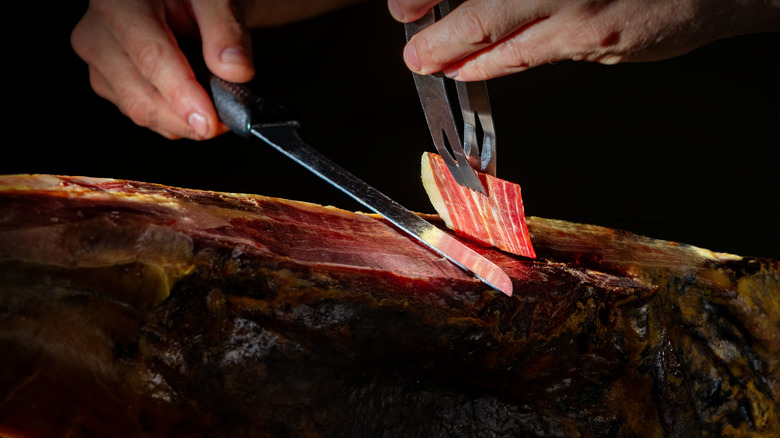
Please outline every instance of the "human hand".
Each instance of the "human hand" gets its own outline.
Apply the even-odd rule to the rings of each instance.
[[[212,137],[226,130],[219,122],[209,95],[197,81],[192,69],[177,43],[177,37],[202,38],[203,57],[208,68],[217,75],[229,81],[242,82],[250,80],[254,73],[251,57],[250,38],[241,18],[245,8],[244,1],[180,0],[92,0],[86,13],[74,29],[71,36],[72,45],[77,54],[89,65],[90,81],[96,93],[112,102],[135,123],[149,128],[168,138],[182,138],[203,139]]]
[[[147,127],[168,138],[208,139],[228,130],[219,122],[209,95],[197,81],[188,61],[177,42],[180,38],[201,40],[203,58],[209,70],[223,79],[234,82],[247,82],[254,76],[250,36],[247,28],[278,25],[311,17],[362,0],[200,0],[91,0],[88,10],[72,32],[71,43],[77,54],[88,64],[91,84],[96,93],[112,102],[136,124]]]
[[[673,57],[718,39],[746,33],[780,30],[780,2],[756,0],[718,0],[714,2],[690,0],[468,0],[442,19],[412,37],[404,49],[404,60],[412,71],[423,74],[441,71],[449,77],[465,81],[486,79],[517,72],[550,62],[564,60],[583,60],[611,64],[627,61],[649,61]],[[388,0],[388,6],[394,18],[402,23],[418,20],[440,0]]]

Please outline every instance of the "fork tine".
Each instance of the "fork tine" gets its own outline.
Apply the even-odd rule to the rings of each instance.
[[[459,183],[483,194],[488,194],[476,174],[465,151],[451,111],[451,106],[445,89],[444,78],[441,74],[435,74],[422,76],[414,74],[414,79],[420,98],[429,128],[435,147],[444,160],[453,177]]]
[[[496,153],[495,132],[487,88],[485,81],[469,82],[456,81],[456,87],[464,123],[463,147],[471,165],[475,170],[495,176],[496,172]],[[439,3],[439,8],[443,17],[463,3],[463,0],[444,0]],[[483,138],[481,146],[477,135],[477,122],[479,122],[483,132]]]
[[[474,82],[462,82],[458,81],[456,87],[464,122],[464,150],[472,166],[481,172],[496,176],[496,144],[495,131],[486,84],[482,81]],[[478,144],[477,122],[481,126],[483,135],[482,144]]]
[[[485,195],[486,191],[475,171],[480,169],[480,165],[474,166],[471,162],[479,162],[478,158],[470,160],[466,152],[454,120],[452,110],[445,83],[445,77],[440,73],[426,75],[413,74],[415,83],[435,146],[454,178],[460,185],[468,187]],[[436,21],[436,8],[432,8],[425,16],[414,22],[405,24],[405,29],[407,40],[420,31]],[[443,0],[438,6],[441,17],[450,12],[450,0]],[[475,127],[473,121],[470,126]],[[470,151],[476,151],[475,147]]]

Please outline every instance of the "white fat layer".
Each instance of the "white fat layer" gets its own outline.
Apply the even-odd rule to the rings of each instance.
[[[440,189],[436,183],[428,153],[423,153],[421,163],[422,173],[421,171],[422,182],[425,190],[433,207],[445,223],[448,228],[453,228],[453,224],[441,193]]]

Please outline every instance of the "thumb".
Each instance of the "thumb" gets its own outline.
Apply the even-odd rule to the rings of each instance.
[[[200,30],[204,60],[210,71],[223,79],[233,82],[246,82],[252,79],[255,71],[252,60],[251,41],[250,34],[238,12],[236,2],[232,0],[191,0],[192,12]]]

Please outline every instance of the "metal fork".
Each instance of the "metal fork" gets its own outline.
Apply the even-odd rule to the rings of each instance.
[[[468,156],[471,167],[481,172],[496,176],[496,144],[495,131],[487,88],[484,81],[472,82],[455,81],[464,122],[464,133],[463,144],[464,152]],[[482,129],[482,140],[480,145],[479,132],[477,122]]]
[[[496,145],[495,132],[486,85],[484,81],[474,82],[455,81],[458,99],[463,119],[463,135],[462,140],[456,125],[447,91],[447,82],[452,80],[439,73],[428,75],[413,74],[415,83],[435,146],[456,181],[460,184],[485,194],[486,191],[476,174],[475,170],[492,175],[496,174]],[[434,23],[436,19],[435,7],[420,19],[405,25],[407,41],[415,34]],[[451,11],[451,0],[443,0],[438,6],[441,18]],[[483,137],[480,145],[479,132],[480,126]]]

